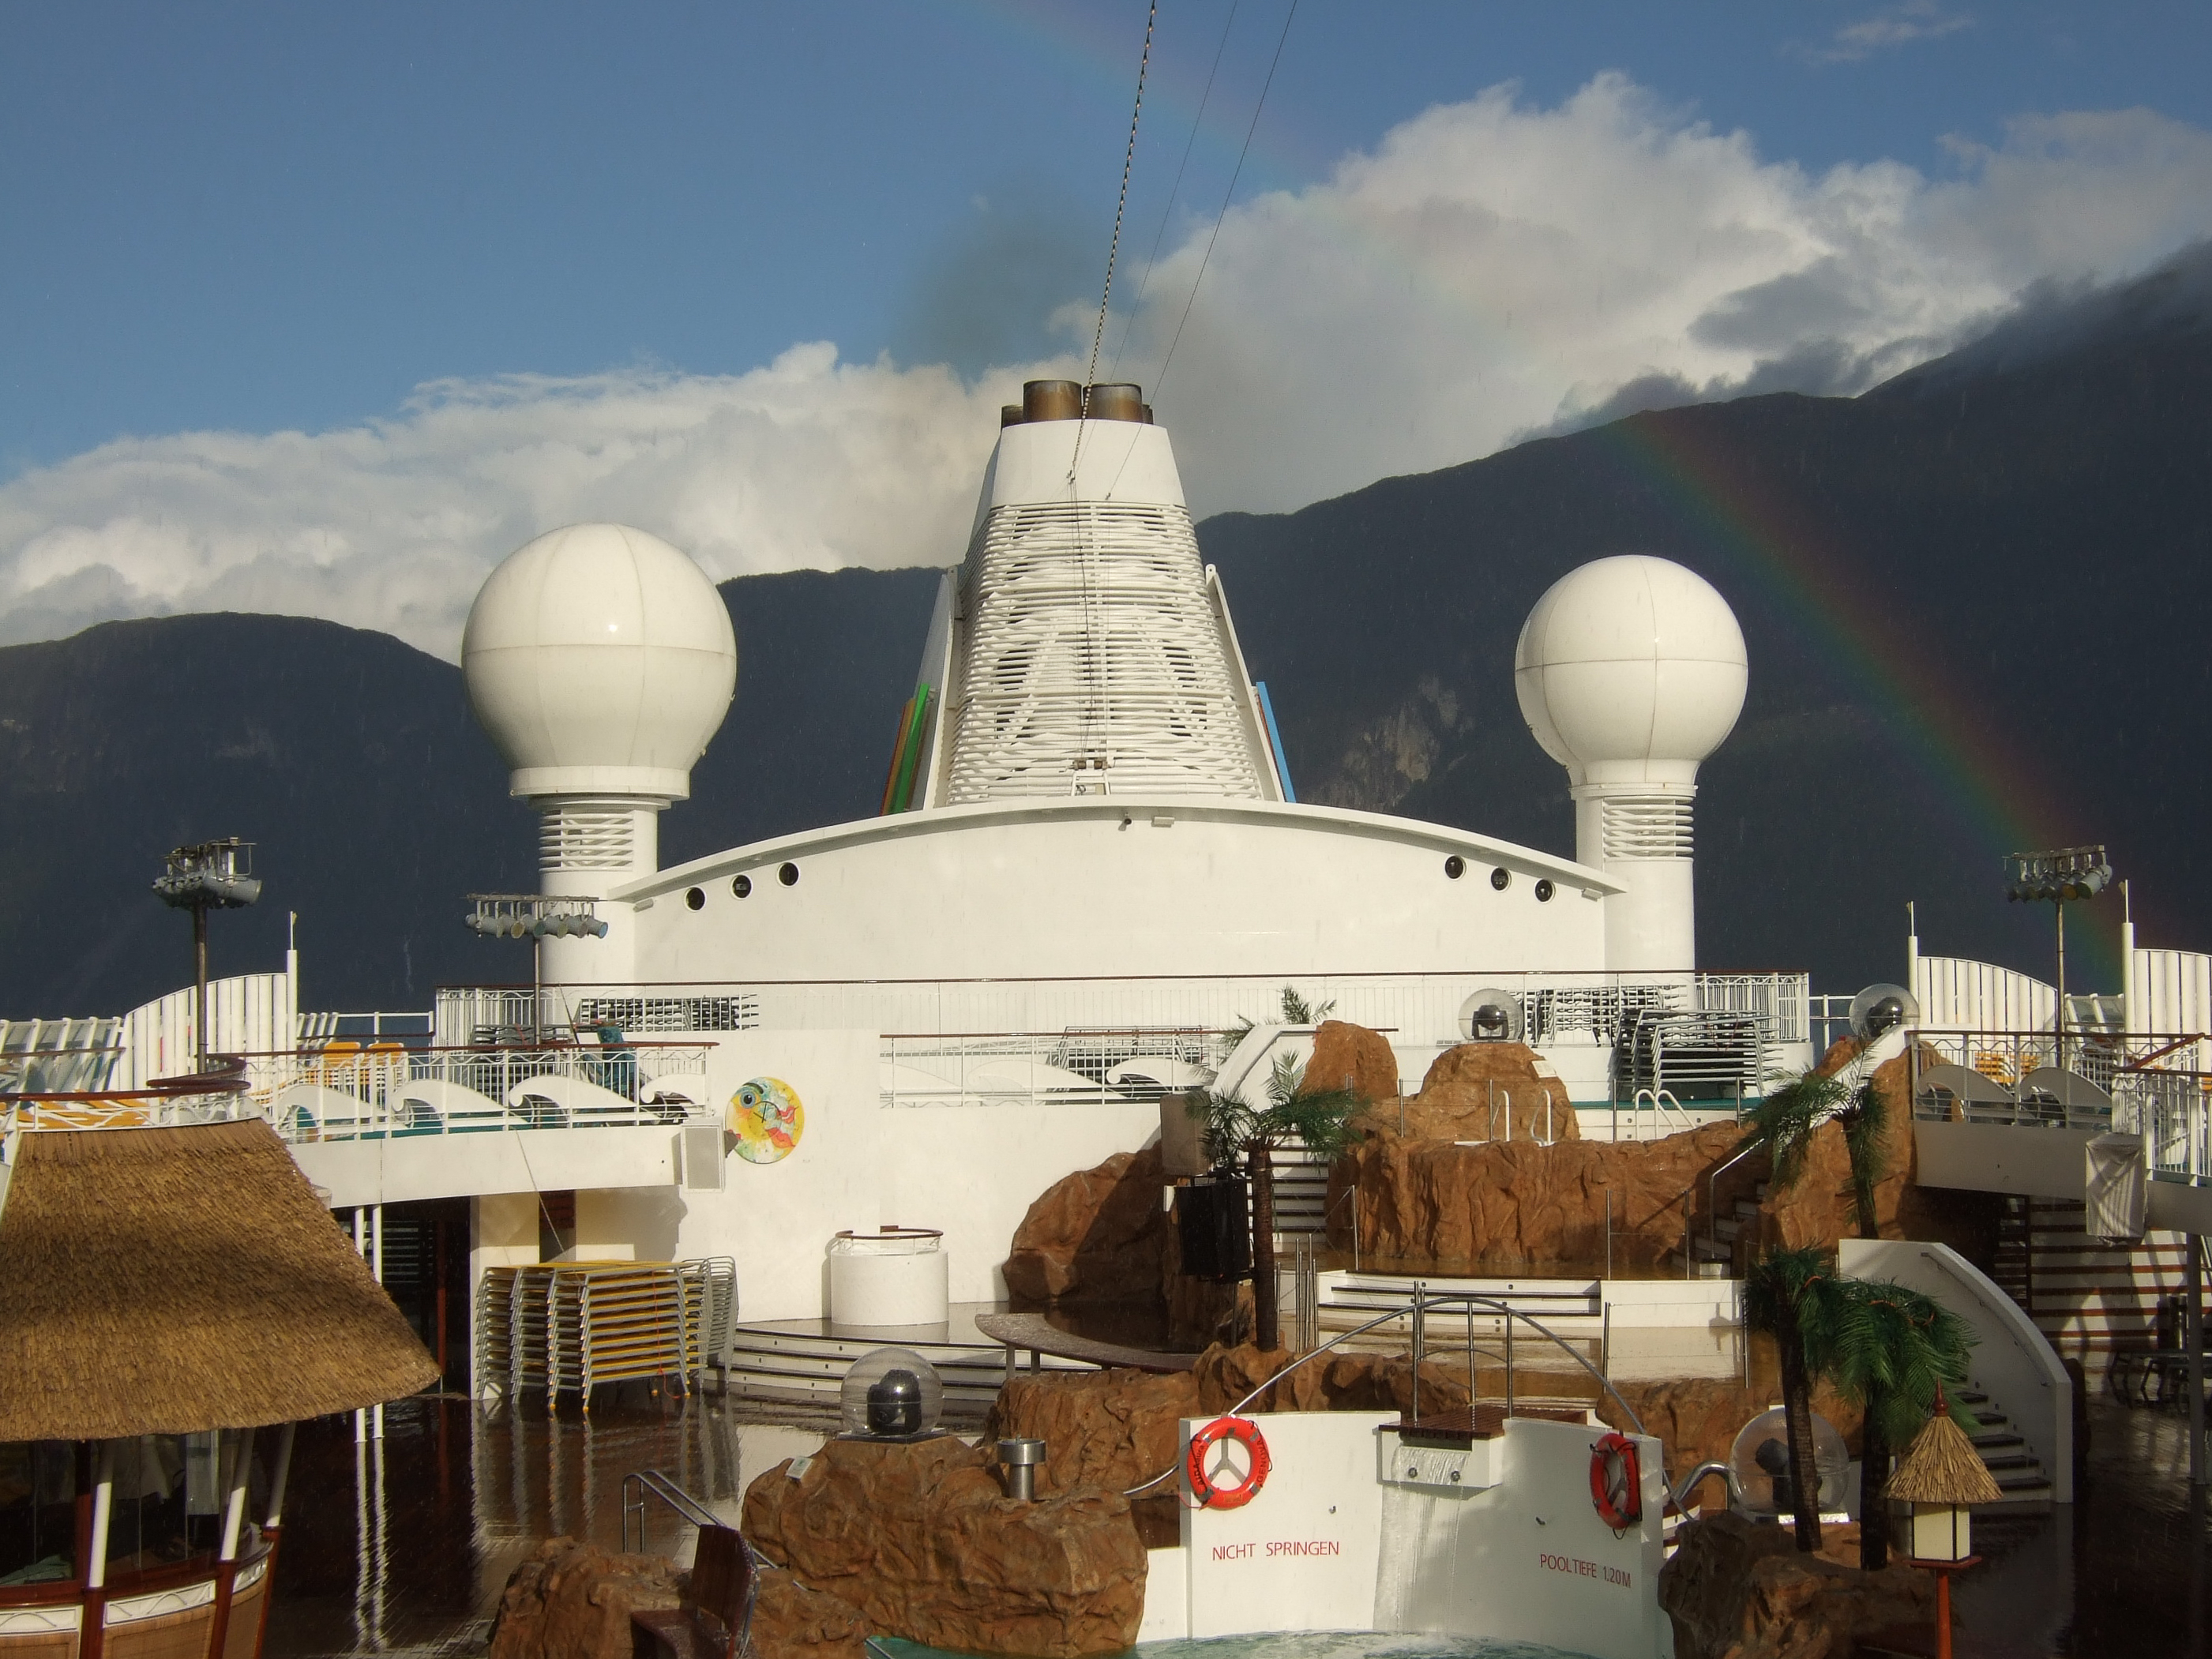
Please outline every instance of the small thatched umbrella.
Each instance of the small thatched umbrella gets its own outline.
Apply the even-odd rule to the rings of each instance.
[[[85,1608],[80,1659],[98,1659],[101,1632],[125,1610],[127,1585],[107,1583],[106,1535],[112,1479],[109,1443],[144,1435],[217,1432],[223,1504],[208,1651],[223,1654],[233,1595],[257,1595],[265,1614],[268,1575],[295,1421],[363,1407],[414,1393],[437,1376],[437,1367],[265,1122],[253,1120],[181,1127],[25,1133],[0,1195],[0,1442],[81,1442],[76,1578],[52,1592]],[[254,1429],[285,1425],[268,1470],[270,1502],[257,1556],[240,1556]]]
[[[1911,1504],[1911,1553],[1917,1565],[1934,1567],[1938,1577],[1937,1648],[1940,1659],[1949,1659],[1951,1643],[1948,1583],[1952,1572],[1972,1564],[1970,1505],[1996,1503],[2002,1492],[1966,1434],[1949,1415],[1947,1402],[1939,1389],[1934,1414],[1916,1437],[1887,1486],[1888,1498]]]

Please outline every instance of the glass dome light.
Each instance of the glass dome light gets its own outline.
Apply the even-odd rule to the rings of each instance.
[[[1755,1517],[1773,1517],[1794,1515],[1794,1498],[1789,1476],[1789,1452],[1785,1412],[1779,1406],[1752,1419],[1736,1437],[1728,1459],[1741,1492],[1741,1509]],[[1849,1452],[1843,1437],[1827,1419],[1816,1413],[1811,1414],[1817,1482],[1815,1500],[1823,1514],[1844,1510],[1848,1498]]]
[[[1891,983],[1880,982],[1865,987],[1853,998],[1850,1012],[1850,1030],[1863,1042],[1872,1042],[1897,1026],[1917,1026],[1921,1012],[1916,998],[1907,988]]]
[[[843,1433],[854,1437],[902,1441],[927,1438],[937,1433],[945,1394],[937,1370],[917,1352],[899,1346],[884,1346],[864,1354],[849,1367],[841,1388],[841,1413]]]
[[[1509,991],[1495,988],[1483,988],[1464,1000],[1459,1012],[1459,1029],[1463,1038],[1472,1042],[1517,1040],[1522,1035],[1522,1023],[1520,1000]]]

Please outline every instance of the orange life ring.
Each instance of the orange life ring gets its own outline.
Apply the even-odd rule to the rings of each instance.
[[[1234,1416],[1223,1416],[1196,1430],[1190,1440],[1186,1468],[1194,1498],[1200,1507],[1225,1510],[1243,1506],[1256,1496],[1266,1482],[1272,1464],[1267,1445],[1256,1423]],[[1234,1483],[1217,1478],[1221,1471],[1209,1475],[1206,1467],[1206,1453],[1224,1440],[1233,1440],[1244,1446],[1249,1460],[1248,1470]]]
[[[1593,1444],[1589,1475],[1592,1501],[1600,1518],[1614,1531],[1625,1530],[1640,1522],[1642,1508],[1639,1453],[1633,1441],[1619,1433],[1607,1433]]]

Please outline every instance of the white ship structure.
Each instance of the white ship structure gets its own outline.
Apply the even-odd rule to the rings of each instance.
[[[1470,1040],[1524,1041],[1570,1094],[1582,1137],[1648,1138],[1735,1115],[1846,1028],[1845,998],[1814,997],[1804,974],[1711,972],[1698,963],[1694,908],[1696,773],[1737,720],[1749,672],[1741,631],[1715,588],[1677,563],[1629,552],[1577,568],[1542,595],[1519,636],[1515,690],[1530,731],[1568,773],[1577,815],[1571,857],[1429,822],[1299,802],[1218,576],[1200,557],[1170,438],[1133,387],[1042,381],[1006,412],[963,556],[943,576],[879,814],[659,866],[656,822],[726,717],[745,720],[731,623],[714,586],[684,553],[636,529],[592,523],[551,531],[507,558],[482,588],[463,645],[469,696],[541,819],[541,891],[479,898],[474,924],[537,939],[536,986],[446,988],[427,1015],[347,1017],[300,1010],[295,964],[210,988],[210,1050],[239,1058],[228,1094],[179,1087],[198,1038],[189,988],[122,1018],[7,1026],[8,1129],[198,1113],[264,1115],[374,1258],[387,1206],[465,1201],[477,1389],[507,1389],[519,1376],[484,1315],[540,1259],[713,1263],[705,1353],[809,1389],[838,1372],[834,1289],[963,1345],[959,1311],[1002,1304],[1008,1247],[1030,1204],[1057,1180],[1153,1141],[1164,1093],[1203,1085],[1259,1099],[1277,1057],[1306,1061],[1320,1010],[1385,1034],[1408,1094],[1442,1051]],[[2212,1229],[2206,1106],[2212,957],[2134,945],[2119,994],[2067,999],[2021,973],[1907,949],[1907,1026],[1947,1060],[1915,1081],[1921,1181],[2105,1206],[2139,1235]],[[2010,1354],[2014,1413],[2061,1502],[2071,1497],[2067,1391],[2044,1331],[1980,1276],[1963,1297],[1990,1364]],[[1736,1318],[1724,1239],[1686,1237],[1675,1289],[1593,1282],[1559,1291],[1589,1324],[1673,1323],[1709,1349]],[[1284,1227],[1316,1226],[1291,1170]],[[2126,1329],[2077,1331],[2100,1354]]]

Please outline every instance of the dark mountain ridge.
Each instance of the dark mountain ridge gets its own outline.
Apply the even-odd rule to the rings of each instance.
[[[1207,557],[1220,566],[1252,672],[1268,680],[1301,798],[1434,818],[1560,850],[1573,843],[1565,777],[1527,734],[1510,676],[1519,624],[1548,583],[1587,559],[1635,550],[1675,557],[1712,580],[1739,612],[1751,654],[1751,696],[1734,736],[1704,768],[1698,807],[1701,954],[1710,966],[1810,968],[1825,990],[1899,974],[1905,901],[1917,900],[1923,946],[2049,972],[2048,911],[2003,904],[1998,857],[2021,845],[2103,839],[2133,892],[2144,943],[2212,945],[2212,902],[2196,871],[2212,665],[2197,633],[2212,604],[2212,254],[2202,249],[2127,289],[2033,306],[1974,345],[1851,400],[1780,394],[1644,414],[1276,515],[1220,514],[1199,527]],[[0,649],[0,1014],[114,1012],[178,985],[188,969],[187,927],[147,890],[169,845],[234,832],[259,842],[263,905],[215,923],[216,972],[275,965],[295,909],[308,1001],[319,1007],[422,1006],[434,982],[527,976],[521,947],[480,941],[459,925],[466,892],[533,885],[533,827],[467,709],[458,669],[381,635],[293,617],[200,616],[102,625],[64,641]],[[793,573],[725,584],[741,653],[737,703],[662,830],[665,861],[873,811],[898,707],[913,682],[936,572]],[[2116,984],[2114,900],[2069,918],[2078,983]]]

